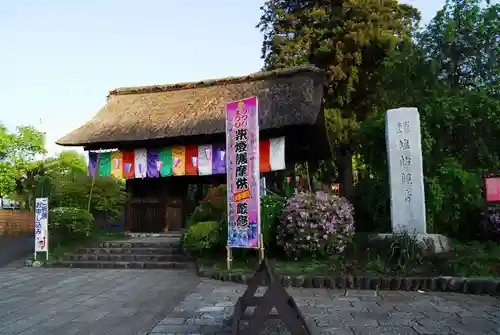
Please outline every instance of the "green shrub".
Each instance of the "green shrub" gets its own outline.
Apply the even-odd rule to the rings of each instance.
[[[276,230],[286,199],[282,197],[275,195],[267,195],[262,197],[261,198],[261,205],[260,203],[261,211],[260,215],[261,217],[261,229],[263,236],[264,244],[267,249],[273,249],[276,245]]]
[[[211,220],[213,215],[212,210],[212,206],[210,201],[202,201],[194,210],[192,214],[189,217],[187,223],[187,228],[191,227],[193,225],[199,223],[197,222],[207,221]]]
[[[227,205],[226,186],[222,184],[221,186],[213,187],[208,190],[206,196],[200,202],[188,219],[187,226],[189,227],[199,222],[206,221],[215,221],[220,220],[223,214],[225,213]]]
[[[49,211],[49,230],[58,238],[69,240],[78,240],[90,236],[95,220],[92,214],[85,210],[71,207],[57,207]]]
[[[208,252],[213,251],[217,247],[219,240],[219,223],[216,221],[206,221],[202,222],[199,222],[189,228],[183,237],[183,248],[186,253],[193,256],[199,256]]]

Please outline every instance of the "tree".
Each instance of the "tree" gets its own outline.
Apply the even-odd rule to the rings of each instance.
[[[56,157],[52,157],[31,163],[22,176],[17,178],[15,191],[19,200],[23,203],[24,207],[30,209],[32,206],[36,197],[50,197],[60,181],[65,180],[72,181],[81,176],[86,176],[86,161],[84,155],[78,153],[73,151],[63,151]]]
[[[439,75],[445,82],[453,87],[466,87],[470,89],[487,89],[490,94],[500,95],[500,4],[485,6],[485,0],[447,0],[446,4],[437,14],[425,30],[419,37],[420,45],[428,58],[436,60],[440,67]]]
[[[28,126],[21,126],[17,127],[15,132],[9,132],[5,125],[0,122],[0,197],[8,195],[15,191],[17,179],[25,174],[28,169],[30,169],[36,156],[46,152],[44,145],[45,137],[44,133],[37,131],[34,127]]]
[[[55,187],[51,195],[49,204],[51,208],[62,207],[69,207],[78,208],[84,210],[88,210],[90,200],[90,212],[94,214],[99,213],[105,213],[109,219],[116,219],[121,215],[127,196],[125,188],[122,181],[109,177],[97,177],[94,179],[81,174],[72,179],[63,179],[57,182]]]
[[[65,179],[73,179],[78,176],[87,174],[87,164],[86,159],[84,155],[73,151],[62,151],[58,156],[53,158],[49,158],[43,163],[46,169],[46,174],[48,174],[51,178],[60,180]]]
[[[388,54],[399,44],[409,42],[413,29],[420,18],[417,10],[412,7],[398,4],[395,0],[378,0],[358,1],[354,0],[332,1],[320,1],[268,0],[262,8],[262,15],[258,26],[264,34],[262,53],[265,63],[265,69],[288,67],[311,63],[325,70],[326,78],[324,107],[331,147],[342,178],[342,189],[348,197],[352,192],[353,175],[352,170],[352,156],[359,144],[358,138],[359,126],[373,111],[373,105],[376,100],[375,89],[380,78],[378,71]]]

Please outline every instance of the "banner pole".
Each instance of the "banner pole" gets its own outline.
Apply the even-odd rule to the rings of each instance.
[[[259,252],[259,264],[262,263],[265,257],[265,247],[263,241],[263,233],[259,234],[259,246],[260,244]]]
[[[231,247],[227,246],[226,245],[227,261],[227,270],[229,271],[231,270],[232,260],[232,251]]]

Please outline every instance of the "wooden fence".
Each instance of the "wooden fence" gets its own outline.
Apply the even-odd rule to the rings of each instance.
[[[34,233],[34,213],[29,211],[9,210],[0,210],[0,235],[16,235],[28,233]]]

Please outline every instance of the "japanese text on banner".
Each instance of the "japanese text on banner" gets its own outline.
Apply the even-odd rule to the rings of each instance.
[[[35,252],[48,252],[48,198],[37,198],[35,205]]]
[[[228,246],[235,248],[259,248],[260,220],[260,190],[259,149],[258,107],[257,98],[253,97],[229,103],[226,108],[227,162],[228,238]]]

